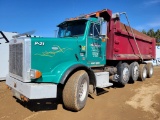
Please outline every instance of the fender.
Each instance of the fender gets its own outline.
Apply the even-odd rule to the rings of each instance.
[[[76,64],[74,65],[73,65],[67,69],[67,70],[63,75],[61,78],[61,79],[60,83],[63,84],[66,82],[67,78],[71,72],[72,73],[75,69],[81,68],[87,70],[88,70],[90,69],[82,64]]]
[[[96,78],[94,72],[84,64],[79,62],[75,62],[71,61],[72,62],[65,62],[56,66],[55,69],[54,67],[50,73],[44,73],[41,78],[37,79],[36,82],[47,82],[51,83],[52,82],[57,84],[61,83],[59,84],[65,84],[68,76],[75,70],[77,69],[81,69],[86,70],[87,74],[88,73],[90,80],[90,85],[94,86],[93,87],[93,90],[91,90],[92,88],[89,90],[93,92],[91,92],[92,94],[95,89],[96,85]]]
[[[53,81],[54,80],[53,82],[58,83],[64,84],[66,79],[70,73],[74,70],[78,68],[83,68],[89,70],[89,68],[84,64],[79,62],[75,62],[71,61],[73,62],[67,62],[60,64],[53,69],[51,73],[54,75]]]
[[[94,93],[96,86],[96,78],[94,72],[84,64],[76,62],[77,63],[68,64],[66,64],[70,66],[65,67],[68,69],[64,70],[62,77],[61,75],[61,78],[59,78],[59,83],[64,84],[66,83],[67,79],[67,78],[74,70],[78,69],[82,69],[86,70],[86,71],[88,74],[90,79],[89,84],[90,85],[89,90],[90,93]],[[58,66],[60,67],[63,65]]]

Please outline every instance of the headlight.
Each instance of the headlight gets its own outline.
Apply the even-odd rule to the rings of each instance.
[[[30,78],[32,79],[36,79],[41,77],[42,75],[42,74],[39,70],[35,70],[31,69],[30,72]]]

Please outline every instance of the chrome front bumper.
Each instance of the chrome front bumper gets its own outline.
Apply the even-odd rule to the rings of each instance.
[[[6,84],[11,88],[13,92],[13,96],[14,96],[19,99],[21,99],[22,96],[29,99],[39,99],[52,98],[56,98],[57,96],[57,85],[52,83],[25,83],[18,80],[9,76],[7,76],[6,79]]]

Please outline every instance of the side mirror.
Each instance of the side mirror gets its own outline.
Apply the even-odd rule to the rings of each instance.
[[[54,37],[56,37],[57,39],[58,35],[58,30],[54,30]]]
[[[107,34],[107,22],[104,21],[101,26],[101,34],[102,36],[106,36]]]

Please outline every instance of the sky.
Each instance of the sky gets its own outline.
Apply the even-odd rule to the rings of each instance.
[[[36,31],[34,35],[37,35],[45,37],[54,37],[55,33],[54,31],[58,29],[56,26],[60,23],[64,21],[65,19],[80,16],[78,15],[86,14],[98,11],[98,10],[109,9],[114,13],[119,12],[126,12],[128,16],[131,26],[136,29],[140,31],[144,30],[148,30],[152,28],[156,31],[158,29],[160,29],[160,0],[24,0],[0,0],[0,31],[13,32],[23,33],[26,32],[34,30]],[[121,21],[126,24],[128,23],[123,15],[121,17]]]

